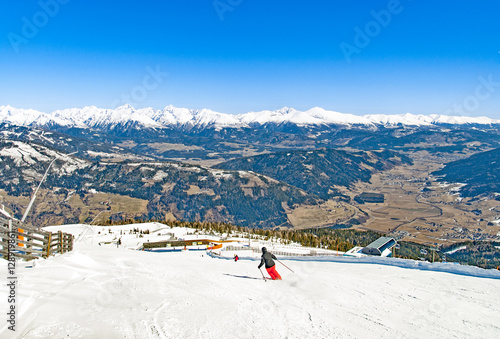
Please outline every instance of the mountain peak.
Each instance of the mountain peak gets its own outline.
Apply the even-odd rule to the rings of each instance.
[[[129,104],[127,103],[123,105],[116,108],[115,110],[135,110],[135,108]]]
[[[291,108],[289,107],[285,106],[275,111],[278,113],[285,114],[291,113],[297,111],[293,108]]]

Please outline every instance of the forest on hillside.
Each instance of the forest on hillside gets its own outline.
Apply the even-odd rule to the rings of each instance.
[[[215,167],[222,169],[251,171],[262,174],[296,187],[300,188],[309,193],[324,199],[328,199],[337,196],[343,196],[334,186],[349,187],[359,181],[368,182],[374,172],[388,170],[396,166],[413,163],[410,158],[397,152],[387,150],[366,152],[350,152],[332,149],[320,149],[305,151],[286,151],[236,159],[219,164]]]
[[[447,182],[462,183],[467,184],[459,190],[463,197],[475,197],[482,194],[487,194],[500,193],[500,148],[489,151],[478,153],[467,158],[446,164],[444,168],[432,174],[438,176],[440,181]]]

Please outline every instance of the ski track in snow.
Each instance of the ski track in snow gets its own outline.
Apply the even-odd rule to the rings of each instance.
[[[263,280],[257,268],[258,260],[242,259],[237,262],[212,258],[200,251],[165,253],[155,253],[98,245],[100,236],[90,227],[80,227],[74,251],[32,264],[18,262],[18,322],[15,336],[4,327],[0,334],[0,338],[290,338],[361,338],[389,336],[399,338],[495,338],[500,332],[500,307],[499,302],[500,280],[439,272],[429,270],[425,271],[371,263],[361,263],[286,260],[286,265],[294,269],[294,274],[278,263],[277,269],[283,277],[282,281]],[[3,311],[7,309],[6,298],[1,298],[0,306]],[[0,295],[6,295],[7,285],[1,284]],[[6,264],[2,261],[1,268],[6,272]]]

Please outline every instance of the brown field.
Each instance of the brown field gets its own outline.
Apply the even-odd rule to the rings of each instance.
[[[206,194],[204,195],[214,196],[215,194],[213,190],[214,189],[201,189],[199,186],[195,185],[190,185],[190,187],[188,191],[185,192],[189,195]]]
[[[320,205],[306,205],[297,207],[293,209],[286,209],[288,218],[296,230],[297,229],[303,229],[319,227],[327,227],[344,222],[355,216],[358,212],[356,208],[347,204],[331,200],[330,200]]]
[[[353,197],[362,192],[370,192],[383,193],[385,197],[385,203],[357,205],[360,209],[368,213],[370,219],[358,228],[383,232],[403,239],[425,244],[447,244],[467,240],[493,240],[500,231],[500,227],[490,222],[499,219],[500,213],[500,202],[491,199],[487,200],[471,201],[471,199],[460,199],[457,191],[460,185],[444,185],[436,181],[429,173],[442,167],[443,157],[434,157],[424,152],[413,155],[414,161],[414,166],[402,166],[389,171],[377,174],[372,177],[371,183],[358,183],[353,191],[347,193]],[[482,215],[476,215],[473,210],[482,210]]]

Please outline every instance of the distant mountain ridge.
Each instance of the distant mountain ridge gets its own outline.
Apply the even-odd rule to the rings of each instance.
[[[462,183],[465,185],[460,188],[460,195],[466,197],[475,197],[481,195],[493,194],[497,200],[500,195],[500,148],[475,154],[467,158],[447,163],[441,170],[431,173],[437,176],[441,182],[447,182]]]
[[[368,182],[371,178],[372,174],[406,164],[412,164],[412,159],[400,153],[388,150],[367,152],[352,152],[330,149],[320,149],[305,151],[289,151],[273,153],[235,159],[219,164],[215,167],[226,170],[241,170],[259,173],[288,184],[325,199],[343,195],[337,190],[338,186],[349,187],[358,181]]]
[[[109,217],[117,219],[138,217],[145,219],[155,218],[161,220],[170,214],[181,220],[228,222],[251,227],[274,227],[280,225],[290,225],[284,206],[309,205],[317,205],[322,200],[296,187],[275,180],[264,175],[242,171],[228,171],[172,162],[126,162],[118,163],[94,162],[72,156],[62,152],[34,143],[0,140],[0,196],[4,205],[10,209],[15,217],[20,218],[25,208],[24,200],[32,194],[32,189],[38,183],[51,160],[56,159],[49,175],[41,187],[42,190],[48,187],[48,193],[40,194],[36,205],[27,221],[38,226],[43,226],[64,223],[90,222],[97,213],[107,211]],[[103,193],[120,197],[115,203],[126,198],[135,199],[132,207],[113,212],[104,201],[109,199],[94,200]],[[5,201],[7,195],[11,197],[10,202]],[[138,211],[142,201],[143,207]]]
[[[328,125],[362,125],[367,126],[388,125],[428,126],[449,124],[454,125],[472,124],[485,125],[500,124],[500,120],[483,117],[472,117],[437,115],[416,115],[408,113],[397,115],[365,115],[361,116],[330,111],[317,107],[304,111],[300,111],[286,107],[273,111],[268,110],[235,115],[216,112],[208,109],[198,110],[168,106],[161,110],[150,108],[136,109],[127,104],[114,109],[104,109],[91,106],[59,110],[50,113],[46,113],[31,109],[19,109],[8,106],[0,106],[0,123],[4,123],[22,126],[32,126],[47,127],[56,126],[99,129],[113,129],[117,127],[127,126],[129,127],[202,129],[209,128],[236,128],[270,124],[293,124],[301,126]]]

